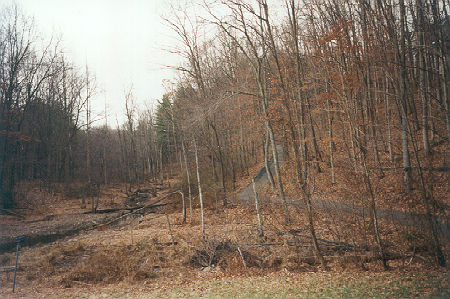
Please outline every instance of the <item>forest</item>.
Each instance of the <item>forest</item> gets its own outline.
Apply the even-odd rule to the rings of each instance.
[[[192,7],[175,6],[162,20],[177,36],[177,45],[168,51],[184,59],[181,64],[170,66],[177,74],[154,108],[138,107],[131,87],[123,96],[125,121],[121,123],[92,112],[92,102],[99,91],[95,78],[88,66],[75,66],[65,55],[56,39],[46,40],[38,34],[35,24],[15,6],[1,11],[0,32],[0,207],[5,214],[23,214],[27,207],[46,206],[45,194],[76,194],[77,205],[87,211],[86,203],[92,200],[92,214],[103,204],[90,198],[116,186],[128,197],[148,188],[161,188],[169,198],[183,194],[182,206],[177,198],[163,214],[169,224],[172,246],[177,238],[176,225],[198,231],[194,238],[197,246],[189,263],[211,268],[223,261],[222,270],[233,272],[233,265],[224,252],[236,252],[237,263],[266,272],[270,269],[291,268],[301,273],[302,265],[322,271],[337,271],[341,266],[354,263],[356,268],[386,270],[415,265],[415,269],[431,268],[446,273],[449,251],[448,240],[450,108],[448,96],[450,63],[450,22],[448,1],[435,0],[290,0],[278,1],[205,0],[191,2]],[[241,209],[256,232],[242,231],[246,244],[260,243],[262,249],[244,248],[236,232],[219,229],[231,219],[240,219],[235,209]],[[276,254],[290,258],[267,261]]]

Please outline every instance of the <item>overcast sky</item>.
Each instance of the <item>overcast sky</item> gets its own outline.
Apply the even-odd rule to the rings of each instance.
[[[10,4],[16,2],[26,15],[34,17],[36,26],[45,37],[62,36],[62,47],[69,58],[78,66],[82,68],[87,64],[90,71],[96,76],[99,93],[96,97],[94,107],[97,113],[102,112],[106,98],[110,123],[114,125],[116,115],[120,122],[124,117],[124,94],[132,85],[137,105],[142,107],[145,102],[154,103],[156,99],[161,98],[165,91],[161,82],[165,79],[172,79],[175,75],[164,66],[178,64],[179,58],[165,50],[171,44],[176,42],[172,33],[161,19],[161,15],[167,15],[170,1],[160,0],[18,0],[14,1],[0,0],[0,4]]]

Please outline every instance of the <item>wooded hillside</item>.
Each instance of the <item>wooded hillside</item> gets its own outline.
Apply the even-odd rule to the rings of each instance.
[[[171,106],[165,109],[171,116],[165,126],[173,126],[174,138],[173,154],[195,139],[202,146],[204,172],[211,173],[224,204],[239,178],[248,174],[248,168],[264,159],[266,167],[272,159],[275,165],[272,178],[267,167],[272,188],[283,203],[286,223],[290,221],[286,197],[302,199],[308,208],[311,235],[315,238],[313,214],[310,201],[318,193],[336,192],[336,196],[368,207],[371,215],[370,231],[383,257],[383,243],[377,223],[376,208],[387,206],[428,215],[427,236],[432,241],[438,264],[445,264],[438,230],[433,219],[436,215],[447,216],[448,198],[448,156],[450,129],[448,90],[450,20],[445,2],[431,0],[399,1],[286,1],[282,3],[263,1],[206,1],[201,4],[209,14],[199,17],[175,10],[172,18],[166,20],[184,45],[177,50],[185,59],[185,64],[179,67],[181,77],[169,95]],[[282,166],[278,160],[277,145],[282,145],[287,161]],[[315,245],[316,255],[320,256],[320,249]]]
[[[124,95],[126,121],[113,129],[110,120],[102,128],[94,125],[99,116],[91,115],[91,99],[97,91],[94,77],[87,67],[77,67],[68,62],[55,40],[43,41],[35,31],[34,25],[16,9],[2,12],[0,27],[0,193],[2,208],[12,208],[31,199],[20,197],[23,184],[32,183],[48,189],[77,185],[79,193],[93,185],[107,185],[114,182],[127,183],[128,192],[148,182],[166,182],[177,175],[190,203],[208,206],[226,206],[239,198],[238,193],[263,166],[268,174],[269,186],[259,193],[263,198],[279,198],[283,224],[298,223],[298,211],[290,206],[291,201],[304,203],[314,253],[325,269],[326,265],[317,237],[314,200],[324,198],[367,208],[369,216],[357,226],[350,218],[347,223],[352,233],[365,236],[364,242],[354,240],[355,246],[374,248],[386,268],[389,257],[387,248],[392,238],[388,231],[379,225],[377,211],[388,208],[414,214],[423,214],[426,220],[422,235],[407,235],[419,244],[427,244],[437,264],[445,266],[447,241],[436,220],[448,218],[450,114],[449,99],[450,20],[447,1],[431,0],[407,0],[391,1],[369,0],[253,1],[223,0],[219,1],[195,1],[192,5],[205,12],[201,15],[191,15],[182,7],[173,9],[165,21],[179,37],[179,46],[171,50],[184,58],[184,64],[176,66],[178,77],[154,110],[136,107],[132,89]]]

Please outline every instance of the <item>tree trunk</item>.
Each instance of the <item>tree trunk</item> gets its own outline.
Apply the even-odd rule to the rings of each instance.
[[[188,188],[189,206],[190,218],[190,223],[192,223],[192,215],[193,211],[192,204],[191,183],[190,178],[189,165],[188,165],[186,149],[185,147],[184,140],[182,140],[182,149],[184,158],[186,174],[187,178]]]
[[[259,237],[263,237],[264,234],[263,233],[262,222],[260,212],[258,196],[256,189],[255,183],[254,179],[252,179],[252,183],[255,199],[255,204],[257,215],[258,225]]]
[[[328,114],[327,112],[328,118],[328,122],[329,142],[330,160],[331,176],[331,180],[332,184],[336,184],[335,178],[334,159],[334,153],[333,155],[334,150],[333,131],[332,127],[333,119],[332,113],[331,110],[331,100],[327,99],[328,107]]]
[[[401,131],[401,137],[403,164],[403,174],[406,191],[409,193],[411,192],[411,169],[409,148],[408,143],[408,130],[409,126],[408,121],[408,107],[406,89],[406,69],[405,28],[405,7],[404,0],[400,0],[400,21],[401,25],[400,32],[400,48],[397,54],[398,59],[399,63],[399,76],[398,81],[400,96],[400,105]]]
[[[202,192],[200,175],[199,166],[198,151],[196,141],[194,137],[193,143],[194,141],[194,145],[196,164],[196,169],[198,184],[199,199],[200,203],[201,215],[201,226],[202,238],[205,239],[205,230],[204,215],[203,196]]]
[[[364,175],[365,179],[370,196],[371,199],[370,204],[370,210],[372,226],[374,231],[374,237],[380,253],[384,269],[387,270],[388,268],[386,256],[384,249],[379,231],[379,227],[378,222],[376,206],[375,197],[370,178],[366,162],[366,157],[363,153],[363,157]]]
[[[213,130],[218,150],[219,162],[220,169],[221,173],[221,187],[223,194],[223,206],[226,207],[227,205],[227,198],[225,182],[225,175],[223,159],[221,144],[220,145],[218,134],[215,125],[211,124],[211,126]]]
[[[269,142],[270,140],[267,129],[266,131],[265,138],[263,146],[264,152],[264,158],[265,166],[269,182],[270,182],[272,190],[275,190],[275,184],[273,179],[272,172],[270,168],[269,159],[269,150],[268,152],[269,146]]]
[[[423,144],[426,157],[430,154],[430,148],[428,130],[429,132],[428,121],[428,97],[426,83],[426,68],[425,51],[424,30],[425,30],[423,6],[422,0],[416,0],[418,28],[417,36],[419,45],[418,46],[418,58],[419,62],[418,66],[419,78],[420,93],[422,106],[422,134]]]

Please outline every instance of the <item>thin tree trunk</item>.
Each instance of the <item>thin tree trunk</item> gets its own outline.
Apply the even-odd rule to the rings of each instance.
[[[371,220],[374,231],[374,235],[381,257],[384,269],[387,270],[388,268],[386,256],[384,249],[379,231],[379,227],[378,222],[376,206],[375,197],[370,178],[367,167],[365,154],[363,154],[363,158],[362,158],[364,166],[364,175],[369,193],[371,197],[370,206],[370,208]]]
[[[248,154],[246,150],[244,139],[243,127],[242,116],[242,112],[241,103],[240,99],[238,99],[239,108],[239,112],[240,132],[240,141],[241,157],[241,161],[242,161],[241,165],[241,169],[243,169],[246,171],[246,175],[249,176],[248,159]]]
[[[403,173],[405,186],[407,193],[411,192],[411,169],[409,148],[408,143],[408,129],[409,127],[407,115],[408,109],[407,97],[406,84],[406,67],[405,30],[405,7],[404,0],[400,0],[400,21],[401,25],[400,32],[400,47],[398,55],[397,53],[399,64],[399,76],[398,80],[400,95],[400,111],[401,123],[402,133],[401,131],[403,166]]]
[[[270,167],[269,162],[269,157],[268,159],[269,152],[268,150],[269,146],[269,142],[270,138],[269,137],[267,129],[264,140],[265,139],[263,147],[264,151],[264,158],[265,166],[269,181],[273,190],[275,190],[275,185]]]
[[[389,86],[387,80],[388,80],[386,76],[386,78],[386,84],[385,88],[386,90],[384,98],[385,100],[385,114],[387,130],[387,141],[388,145],[389,161],[393,162],[392,138],[391,125],[391,114],[389,97],[388,92],[388,88]]]
[[[438,58],[439,72],[440,78],[438,79],[440,84],[442,88],[442,100],[445,111],[448,139],[450,142],[450,105],[448,95],[448,79],[447,68],[446,66],[448,62],[446,60],[447,56],[446,47],[446,43],[444,39],[444,34],[443,30],[444,26],[438,25],[437,34],[439,38],[439,54],[440,58]],[[435,24],[442,24],[443,23],[440,16],[439,1],[433,0],[432,2],[433,20]],[[445,2],[443,0],[442,5],[448,20],[447,12],[445,6]]]
[[[419,77],[420,93],[422,105],[422,134],[423,144],[426,157],[430,154],[430,148],[428,130],[429,132],[428,121],[428,99],[426,83],[426,68],[425,49],[424,32],[425,28],[424,19],[423,4],[422,0],[416,0],[418,28],[418,43],[419,41],[418,50],[418,58],[419,62],[418,67]]]
[[[263,106],[263,111],[265,118],[265,124],[268,134],[270,138],[274,163],[275,173],[278,185],[279,194],[281,198],[285,212],[285,222],[288,223],[290,222],[289,218],[289,213],[287,203],[285,196],[281,177],[279,168],[278,153],[271,122],[269,118],[268,112],[267,99],[262,83],[261,69],[261,65],[259,65],[257,73],[258,80],[257,81],[260,93],[262,106]]]
[[[333,132],[332,125],[333,121],[333,117],[331,113],[331,100],[329,99],[327,100],[328,106],[328,114],[327,112],[328,118],[328,122],[329,142],[330,160],[331,176],[331,180],[332,184],[336,184],[335,178],[334,159],[334,153],[333,155],[334,149]]]
[[[283,203],[285,215],[285,222],[286,224],[290,222],[289,210],[288,209],[287,202],[285,197],[283,185],[280,172],[279,165],[278,154],[278,150],[276,145],[272,128],[270,124],[270,122],[267,122],[268,129],[271,142],[273,156],[275,172],[278,184],[278,188],[281,199]]]
[[[323,269],[326,269],[326,263],[319,246],[315,230],[311,200],[310,197],[311,197],[310,193],[308,189],[308,185],[305,181],[302,186],[304,198],[304,201],[306,205],[307,209],[307,214],[310,233],[313,243],[313,248],[316,256],[319,260]],[[305,175],[304,178],[306,178],[307,179]]]
[[[163,158],[162,149],[162,145],[160,146],[159,157],[159,162],[160,170],[159,168],[160,176],[160,181],[162,185],[163,183]]]
[[[262,222],[260,212],[258,196],[256,189],[255,183],[254,179],[252,179],[252,183],[255,199],[255,205],[257,214],[258,224],[259,237],[263,237],[264,234],[263,233]]]
[[[171,239],[172,246],[173,245],[175,245],[174,237],[172,231],[169,217],[167,213],[165,213],[167,223],[169,232]]]
[[[182,190],[178,192],[181,194],[182,198],[182,213],[183,217],[182,219],[182,223],[186,223],[186,217],[187,219],[186,210],[186,205],[184,192]]]
[[[196,141],[194,137],[193,143],[194,141],[194,145],[196,164],[196,169],[198,184],[198,188],[200,204],[201,212],[201,226],[202,238],[205,239],[205,231],[204,214],[203,197],[201,185],[200,175],[199,166],[198,151]]]
[[[431,235],[438,264],[443,267],[446,265],[446,259],[441,247],[439,238],[438,233],[438,229],[436,226],[436,222],[432,213],[430,205],[429,193],[426,188],[422,169],[418,154],[417,146],[412,135],[411,134],[411,139],[412,143],[414,156],[417,164],[417,168],[420,181],[422,200],[424,203],[426,211],[426,218],[431,231]]]
[[[215,125],[212,124],[211,126],[213,130],[218,150],[219,156],[219,163],[221,174],[221,187],[223,194],[223,206],[226,207],[227,205],[227,198],[225,182],[225,175],[223,159],[221,144],[220,144],[217,131]]]
[[[297,138],[295,133],[293,119],[289,105],[289,92],[287,89],[285,82],[285,78],[283,75],[274,38],[272,31],[272,26],[270,23],[268,7],[267,2],[263,0],[262,4],[264,9],[266,27],[268,34],[272,55],[275,61],[276,68],[282,91],[283,100],[283,104],[285,108],[287,116],[287,124],[292,142],[292,150],[294,154],[294,158],[296,165],[296,173],[299,180],[301,168],[298,150],[296,143]],[[288,148],[286,145],[285,148],[286,156],[288,152]],[[282,132],[286,132],[285,130]],[[314,132],[313,135],[315,137]],[[284,139],[287,140],[287,138]]]
[[[189,206],[190,218],[190,223],[192,223],[192,216],[193,212],[192,203],[191,184],[190,178],[189,165],[188,165],[186,149],[184,143],[183,139],[182,141],[182,149],[184,158],[186,174],[187,178],[188,188]]]

